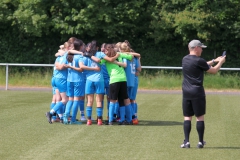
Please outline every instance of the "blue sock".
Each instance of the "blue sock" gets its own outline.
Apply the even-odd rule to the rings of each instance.
[[[115,106],[114,110],[114,114],[116,114],[117,116],[119,109],[119,104],[117,103],[115,103],[115,104],[114,108]]]
[[[64,108],[64,105],[61,101],[59,102],[51,109],[54,110],[56,113],[58,111],[63,113],[59,113],[62,114],[65,112],[62,112],[62,108]],[[52,114],[53,114],[53,112],[49,112]]]
[[[76,121],[76,118],[78,110],[79,101],[73,101],[72,112],[72,114],[71,121],[74,122]]]
[[[126,110],[125,112],[125,106],[121,106],[120,108],[119,106],[120,112],[120,122],[126,121],[125,120],[125,114]]]
[[[84,113],[84,100],[80,100],[79,103],[80,110],[81,114],[81,116],[82,116],[86,115]]]
[[[70,112],[72,108],[73,102],[72,100],[69,100],[66,105],[65,113],[66,115],[70,115]]]
[[[133,103],[136,105],[134,105],[135,111],[134,109],[135,113],[135,116],[137,119],[138,107],[137,103]]]
[[[104,108],[104,101],[102,101],[102,108]]]
[[[101,119],[102,118],[103,110],[103,108],[102,107],[98,107],[96,108],[97,116]]]
[[[109,108],[109,116],[108,114],[109,118],[109,122],[113,122],[114,109],[115,103],[111,102],[110,101]]]
[[[50,110],[57,104],[52,102],[50,106]],[[56,116],[52,116],[52,119],[55,120],[56,118]]]
[[[50,106],[50,110],[57,104],[52,102]]]
[[[126,108],[125,107],[126,115],[126,119],[128,123],[129,121],[129,124],[132,120],[132,108],[130,103],[129,105],[125,106]]]
[[[87,106],[86,108],[86,112],[88,120],[91,120],[92,111],[92,107],[91,106]]]

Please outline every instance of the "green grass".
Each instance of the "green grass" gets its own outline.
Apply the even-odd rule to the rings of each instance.
[[[159,70],[154,74],[150,74],[143,70],[139,77],[139,89],[146,89],[169,90],[181,90],[182,81],[182,77],[181,73],[177,73],[165,70]],[[52,68],[45,68],[44,71],[37,71],[31,72],[27,69],[20,72],[12,71],[10,66],[9,73],[9,87],[14,86],[14,87],[18,86],[27,87],[50,87],[51,85],[52,72]],[[238,71],[228,72],[228,74],[222,74],[221,72],[225,73],[227,72],[221,71],[215,75],[205,73],[204,84],[205,89],[218,90],[240,90],[240,76]],[[0,86],[5,86],[6,84],[5,71],[5,67],[1,66],[0,69]]]
[[[240,116],[240,105],[239,95],[207,94],[207,110],[205,126],[205,139],[208,143],[204,149],[198,149],[195,147],[198,141],[195,123],[194,120],[192,124],[192,130],[190,139],[191,145],[191,149],[181,149],[180,145],[183,140],[181,101],[182,94],[151,94],[139,93],[137,98],[139,109],[139,125],[129,126],[98,126],[94,123],[92,126],[80,125],[65,125],[57,123],[49,124],[44,114],[49,110],[52,95],[50,91],[0,91],[0,122],[1,126],[0,133],[0,155],[1,159],[15,160],[16,159],[40,159],[49,160],[56,159],[60,160],[85,159],[141,159],[145,160],[154,159],[178,160],[190,158],[197,159],[208,159],[215,160],[238,159],[240,155],[239,133],[240,127],[239,114]],[[104,117],[106,117],[106,108],[104,111]],[[96,116],[94,108],[93,113]]]

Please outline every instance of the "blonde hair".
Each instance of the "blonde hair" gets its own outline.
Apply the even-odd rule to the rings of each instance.
[[[124,42],[122,44],[121,42],[120,49],[122,52],[130,52],[131,49],[130,48],[128,44],[129,43]]]

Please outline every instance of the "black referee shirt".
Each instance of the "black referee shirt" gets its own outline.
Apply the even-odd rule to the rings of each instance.
[[[200,57],[193,55],[186,55],[182,60],[182,64],[183,80],[182,84],[183,98],[188,99],[194,99],[204,97],[205,95],[204,86],[203,88],[204,71],[206,71],[210,69],[210,67],[204,59]]]

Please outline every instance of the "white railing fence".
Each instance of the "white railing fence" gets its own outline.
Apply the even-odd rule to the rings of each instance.
[[[0,66],[6,66],[6,83],[5,90],[8,90],[8,78],[9,72],[8,74],[9,66],[26,66],[41,67],[52,67],[55,65],[53,64],[26,64],[10,63],[0,63]],[[183,68],[181,67],[162,66],[142,66],[142,69],[169,69],[180,70]],[[240,71],[240,68],[220,68],[220,70],[238,71]]]

